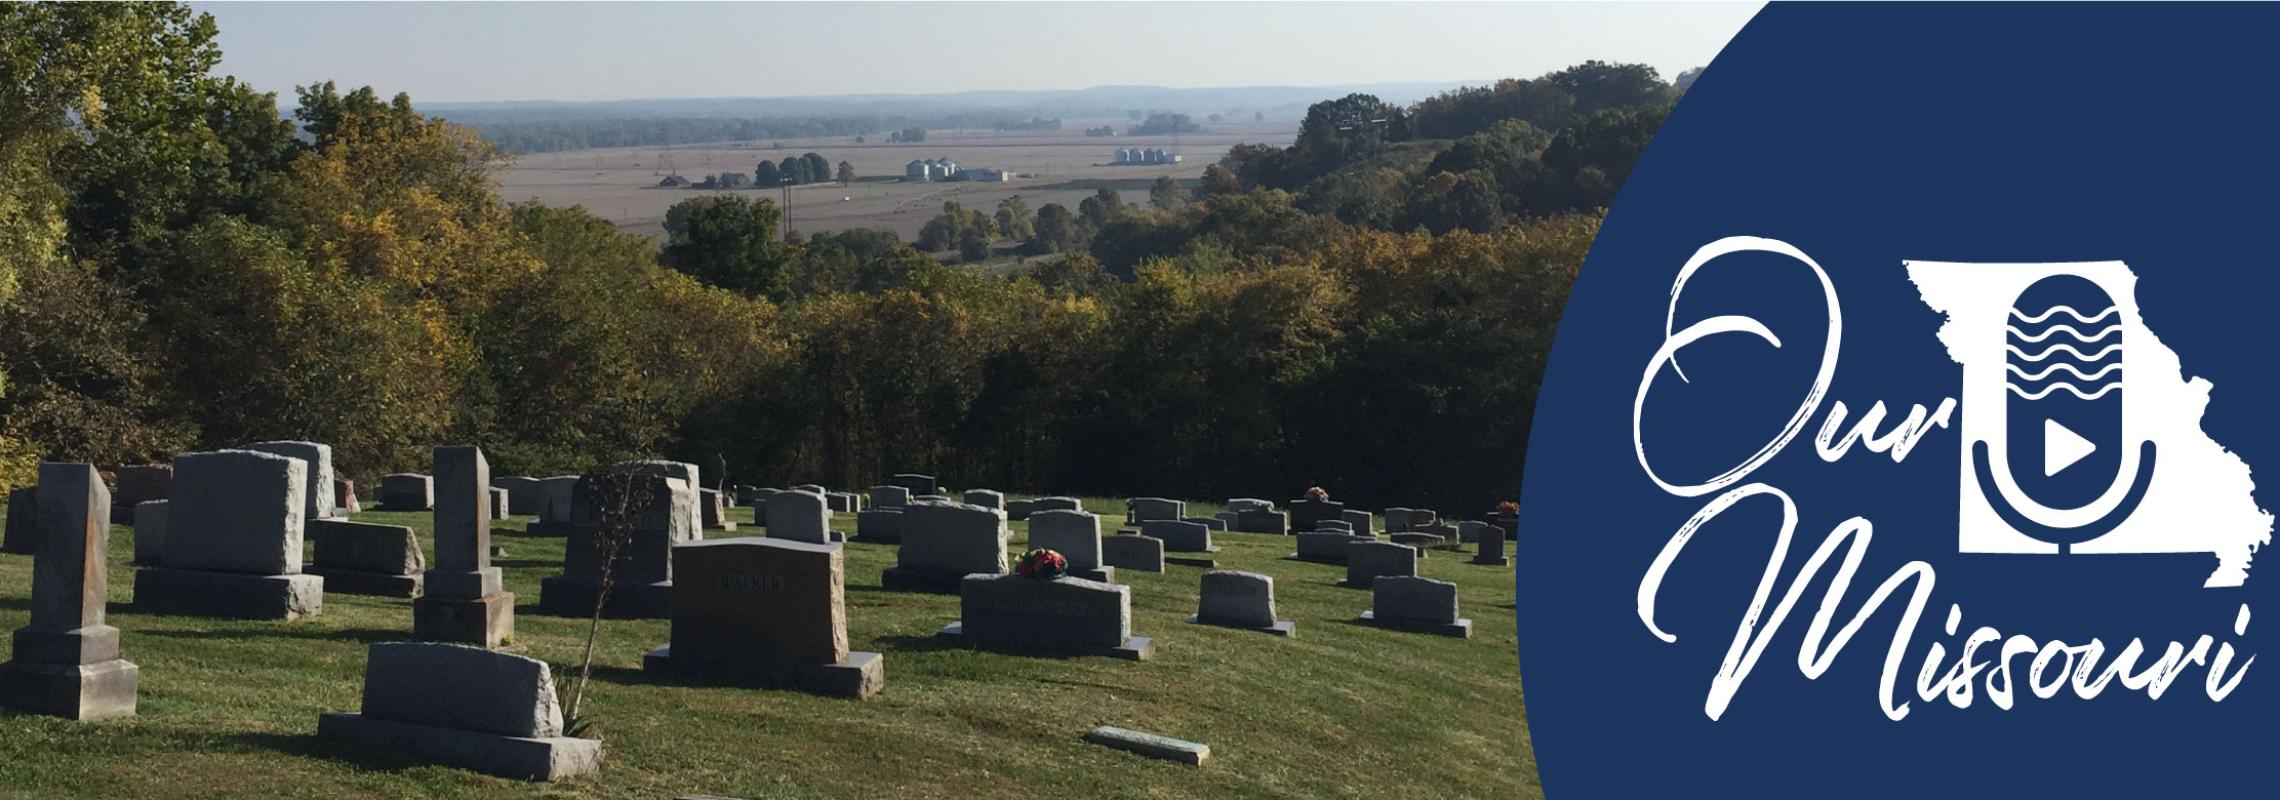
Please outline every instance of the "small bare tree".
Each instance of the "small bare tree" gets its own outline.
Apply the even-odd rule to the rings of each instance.
[[[605,469],[582,480],[580,490],[587,494],[578,501],[591,505],[592,545],[597,559],[599,586],[590,618],[577,678],[564,707],[570,735],[584,737],[592,730],[591,720],[581,714],[582,700],[590,679],[599,626],[616,581],[620,557],[628,548],[633,537],[637,518],[653,500],[653,492],[649,491],[649,476]]]

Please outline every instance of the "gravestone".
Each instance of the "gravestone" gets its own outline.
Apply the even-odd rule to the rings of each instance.
[[[826,487],[815,484],[803,484],[791,488],[790,491],[799,491],[822,495],[826,495],[830,492]]]
[[[383,511],[427,511],[433,508],[433,483],[430,476],[413,473],[397,473],[382,476],[379,492],[376,499]]]
[[[300,459],[244,449],[181,454],[175,458],[174,492],[167,511],[167,529],[158,565],[136,571],[134,594],[137,610],[205,616],[290,620],[322,611],[323,578],[302,573],[305,522],[306,462]]]
[[[1341,512],[1341,520],[1347,524],[1349,530],[1360,535],[1374,535],[1376,531],[1374,515],[1366,511],[1349,509]]]
[[[37,519],[28,624],[14,632],[12,660],[0,664],[0,701],[19,711],[81,720],[135,715],[139,674],[137,666],[120,658],[120,632],[106,623],[108,535],[112,510],[110,494],[93,465],[43,462],[39,467],[36,487],[41,511]]]
[[[913,498],[914,501],[918,501],[942,503],[954,503],[959,502],[955,499],[944,495],[921,495]]]
[[[1250,509],[1234,512],[1235,516],[1230,526],[1231,530],[1237,532],[1285,534],[1289,526],[1287,514],[1283,511],[1270,509]]]
[[[1438,515],[1434,510],[1402,507],[1392,507],[1383,510],[1386,532],[1391,533],[1420,531],[1437,521]]]
[[[1007,544],[1011,536],[1002,510],[945,501],[914,501],[903,509],[903,539],[897,551],[897,565],[882,572],[882,585],[890,589],[944,593],[960,591],[962,578],[970,574],[996,575],[1008,573]]]
[[[1459,541],[1460,529],[1456,524],[1445,521],[1439,521],[1414,530],[1436,536],[1451,544]]]
[[[1342,520],[1343,504],[1335,501],[1302,499],[1291,501],[1288,505],[1288,531],[1294,533],[1320,529],[1318,523],[1331,520]]]
[[[393,642],[370,645],[360,713],[327,713],[319,716],[318,737],[407,754],[419,759],[513,779],[554,780],[597,772],[604,748],[600,740],[568,737],[548,664],[528,657],[451,644]]]
[[[1506,566],[1511,565],[1511,559],[1506,554],[1506,540],[1504,531],[1500,528],[1482,523],[1468,522],[1464,525],[1479,525],[1476,531],[1477,553],[1470,563],[1483,565]]]
[[[1359,622],[1391,628],[1426,632],[1469,639],[1473,621],[1459,617],[1457,586],[1453,583],[1411,576],[1379,577],[1373,584],[1373,608],[1360,616]]]
[[[544,501],[541,491],[541,480],[534,477],[520,476],[494,477],[491,486],[506,491],[507,501],[503,506],[507,514],[519,516],[537,516]]]
[[[747,484],[738,484],[730,487],[730,491],[736,504],[748,506],[753,500],[754,494],[759,487]]]
[[[313,564],[303,571],[324,577],[326,592],[365,595],[412,598],[422,595],[425,562],[414,531],[410,527],[332,519],[311,521],[306,527],[308,543],[314,552]]]
[[[1060,553],[1067,562],[1068,573],[1073,576],[1106,583],[1114,583],[1114,568],[1103,563],[1101,532],[1097,515],[1081,511],[1056,510],[1033,513],[1028,522],[1028,547],[1032,549],[1048,549]]]
[[[362,512],[361,504],[358,498],[355,482],[349,480],[336,478],[332,488],[335,511],[343,516]]]
[[[1035,501],[1028,499],[1021,500],[1008,500],[1006,506],[1009,520],[1021,521],[1026,520],[1035,509]]]
[[[938,494],[940,490],[936,478],[932,476],[912,473],[896,474],[890,478],[887,483],[905,488],[913,496]]]
[[[510,499],[506,490],[502,488],[492,487],[487,489],[490,499],[488,518],[492,520],[502,520],[509,518],[509,509]]]
[[[604,486],[625,485],[630,531],[614,562],[614,585],[602,613],[607,616],[625,618],[667,618],[671,608],[672,575],[670,554],[672,546],[698,538],[686,527],[695,494],[683,480],[654,474],[614,473],[582,477],[573,494],[577,501],[570,537],[566,543],[563,574],[542,579],[540,607],[548,615],[586,617],[592,613],[600,588],[602,562],[596,544],[609,517],[601,506]]]
[[[874,509],[899,509],[908,503],[911,497],[910,491],[905,487],[893,485],[878,485],[869,488],[870,507]]]
[[[768,537],[815,543],[826,543],[838,540],[838,534],[828,527],[833,513],[824,495],[796,490],[780,493],[770,498],[767,504]]]
[[[1061,496],[1038,497],[1030,500],[1032,513],[1039,511],[1058,510],[1072,510],[1081,511],[1085,510],[1080,499],[1073,497]]]
[[[331,461],[331,447],[327,444],[302,441],[267,441],[248,445],[243,449],[301,459],[306,463],[303,520],[329,519],[339,515],[334,510],[333,495],[330,489],[335,478]]]
[[[139,504],[135,508],[133,550],[132,562],[139,565],[159,565],[162,560],[169,500],[150,500]]]
[[[786,490],[770,487],[760,487],[750,493],[751,499],[745,504],[753,509],[754,524],[759,527],[765,528],[767,524],[767,507],[768,501]]]
[[[850,513],[856,513],[863,510],[863,499],[862,495],[850,492],[832,492],[825,495],[830,508],[835,512]]]
[[[659,475],[680,480],[684,484],[681,490],[690,496],[673,504],[686,517],[674,528],[683,533],[685,538],[676,541],[701,538],[703,528],[702,513],[698,506],[695,494],[702,486],[698,467],[694,464],[664,460],[635,460],[616,463],[612,467],[613,471],[644,475]]]
[[[1084,738],[1087,742],[1128,752],[1145,757],[1171,761],[1199,767],[1210,759],[1210,748],[1205,744],[1116,727],[1102,725],[1089,730]]]
[[[1165,568],[1164,544],[1161,540],[1136,534],[1121,534],[1101,538],[1102,560],[1105,567],[1161,573]]]
[[[1214,570],[1202,574],[1198,611],[1187,622],[1263,631],[1285,636],[1295,636],[1295,622],[1276,619],[1273,596],[1273,579],[1263,574],[1231,570]]]
[[[994,575],[974,574],[961,581],[961,618],[942,629],[939,634],[977,647],[1015,651],[1037,651],[1102,655],[1137,661],[1149,659],[1155,649],[1152,639],[1131,635],[1130,587],[1070,577],[1043,579],[1011,574]]]
[[[868,697],[883,687],[883,658],[876,652],[850,652],[845,624],[843,544],[818,544],[757,537],[740,537],[687,543],[674,548],[675,584],[669,643],[645,655],[643,666],[647,672],[792,688],[815,693],[858,698]]]
[[[852,541],[878,543],[898,543],[902,541],[903,521],[902,507],[890,508],[875,508],[857,513],[857,529]]]
[[[1417,549],[1401,544],[1356,539],[1347,545],[1347,578],[1337,585],[1349,588],[1370,588],[1376,579],[1383,577],[1408,577],[1416,575]]]
[[[131,524],[135,508],[144,502],[167,499],[171,496],[172,468],[169,464],[128,465],[118,468],[115,475],[116,489],[112,497],[111,521],[115,524]]]
[[[1332,531],[1301,532],[1296,535],[1297,551],[1286,558],[1293,560],[1320,563],[1347,564],[1347,546],[1355,542],[1373,541],[1375,537],[1367,537]]]
[[[1516,539],[1518,515],[1516,511],[1497,510],[1484,515],[1484,521],[1503,530],[1507,539]]]
[[[1203,525],[1212,531],[1221,532],[1228,530],[1228,520],[1220,517],[1181,517],[1182,521]]]
[[[1214,530],[1225,531],[1236,530],[1236,526],[1240,520],[1240,515],[1232,511],[1223,511],[1213,517],[1221,524]]]
[[[1268,500],[1257,498],[1233,498],[1228,501],[1225,507],[1229,512],[1240,513],[1250,511],[1271,511],[1275,510],[1274,504]]]
[[[1419,558],[1427,557],[1428,551],[1432,548],[1447,544],[1448,540],[1441,536],[1435,534],[1411,531],[1407,532],[1389,534],[1387,538],[1392,542],[1415,548]]]
[[[9,492],[8,513],[5,526],[4,538],[0,538],[0,551],[27,555],[33,553],[38,535],[38,518],[36,486],[17,487]]]
[[[439,446],[433,453],[437,491],[434,516],[435,566],[424,575],[424,594],[413,603],[413,636],[424,640],[460,643],[495,649],[514,635],[514,593],[503,590],[501,570],[490,564],[491,491],[488,461],[476,446]]]
[[[961,499],[963,503],[1001,510],[1005,509],[1005,499],[1002,493],[986,489],[970,489],[962,493]]]
[[[1219,548],[1212,544],[1210,529],[1200,524],[1173,519],[1155,519],[1141,522],[1141,534],[1163,541],[1166,552],[1217,552]]]
[[[726,532],[735,532],[737,524],[727,518],[726,498],[721,492],[711,489],[699,489],[698,497],[702,527],[706,530],[720,530]]]
[[[1185,516],[1185,503],[1181,501],[1158,497],[1139,497],[1126,500],[1127,513],[1126,524],[1136,524],[1151,520],[1178,520]]]
[[[535,492],[538,504],[536,512],[538,519],[525,526],[525,534],[534,536],[569,537],[572,528],[575,504],[575,491],[581,476],[553,476],[538,480]]]
[[[1341,520],[1318,520],[1312,530],[1317,531],[1334,531],[1351,534],[1356,533],[1349,522]]]

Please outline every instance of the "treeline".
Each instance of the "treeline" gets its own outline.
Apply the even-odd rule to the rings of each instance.
[[[695,198],[671,211],[663,249],[581,209],[501,204],[493,176],[498,149],[465,129],[416,113],[407,98],[305,86],[294,120],[277,120],[275,97],[208,74],[219,58],[210,21],[180,6],[18,5],[0,7],[0,55],[29,69],[0,94],[0,294],[0,371],[0,485],[22,481],[39,458],[134,464],[188,450],[279,438],[326,440],[350,477],[421,467],[435,442],[481,443],[501,474],[553,474],[647,453],[698,463],[710,481],[861,486],[896,471],[935,471],[962,485],[1093,493],[1278,497],[1315,484],[1362,505],[1415,504],[1468,513],[1515,495],[1537,381],[1569,285],[1598,225],[1597,213],[1501,214],[1480,230],[1387,229],[1308,209],[1308,193],[1245,181],[1221,166],[1194,193],[1137,206],[1108,193],[1068,212],[959,213],[964,229],[1054,241],[1059,252],[1002,275],[943,265],[883,231],[788,235],[769,197],[731,194]]]
[[[691,116],[632,117],[577,117],[553,119],[474,121],[463,124],[494,144],[502,154],[513,155],[612,147],[651,146],[715,142],[752,141],[833,136],[869,136],[886,130],[895,141],[922,141],[926,128],[1018,130],[1059,129],[1059,119],[1021,118],[1009,113],[970,111],[924,115],[866,114],[764,118],[730,118]],[[900,135],[915,135],[914,139],[903,140]]]

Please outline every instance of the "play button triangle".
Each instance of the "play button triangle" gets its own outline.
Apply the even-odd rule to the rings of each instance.
[[[2096,450],[2096,445],[2055,421],[2045,418],[2043,432],[2044,452],[2043,465],[2046,477],[2056,475]]]

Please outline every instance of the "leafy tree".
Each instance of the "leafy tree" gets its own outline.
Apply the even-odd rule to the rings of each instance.
[[[853,183],[856,179],[856,174],[851,164],[843,160],[837,164],[836,173],[837,182],[844,186]]]
[[[806,164],[808,179],[809,183],[820,183],[833,180],[834,173],[832,164],[818,153],[808,152],[801,157]]]
[[[1036,233],[1035,217],[1021,196],[1017,194],[1001,200],[996,208],[995,221],[997,230],[1004,238],[1014,241],[1027,241],[1035,237]]]
[[[711,195],[687,199],[668,209],[665,221],[667,240],[660,258],[664,265],[709,284],[745,294],[781,301],[788,296],[789,276],[786,270],[792,256],[779,238],[780,215],[773,199],[728,195]]]
[[[1216,163],[1207,166],[1202,176],[1199,188],[1195,199],[1202,200],[1214,195],[1240,192],[1242,188],[1241,182],[1234,172],[1222,164]]]
[[[757,164],[754,176],[754,182],[756,186],[767,188],[779,186],[785,182],[785,177],[781,169],[775,161],[763,160]]]
[[[1426,179],[1425,183],[1412,198],[1406,216],[1410,224],[1424,228],[1438,234],[1460,229],[1481,232],[1492,230],[1501,216],[1500,193],[1492,177],[1481,171],[1435,173]]]
[[[978,227],[966,227],[959,232],[958,247],[962,259],[969,262],[983,261],[989,258],[992,253],[993,235],[984,228]]]
[[[1097,190],[1095,195],[1079,202],[1078,215],[1084,226],[1091,229],[1097,229],[1126,214],[1126,208],[1119,193],[1106,187]]]
[[[1187,203],[1187,192],[1176,180],[1167,175],[1158,177],[1151,187],[1150,200],[1152,207],[1162,210],[1173,210]]]
[[[1575,114],[1587,116],[1603,111],[1647,108],[1666,104],[1671,96],[1671,86],[1662,80],[1655,69],[1643,64],[1619,64],[1592,60],[1552,74],[1548,80],[1575,98]]]
[[[1064,252],[1076,247],[1079,235],[1077,218],[1066,207],[1056,203],[1047,203],[1037,211],[1033,240],[1040,245],[1043,252]]]
[[[986,239],[993,235],[995,222],[990,216],[978,210],[970,209],[955,201],[945,201],[941,212],[922,226],[917,242],[918,249],[930,252],[938,252],[954,248],[964,248],[968,231],[977,231]]]

